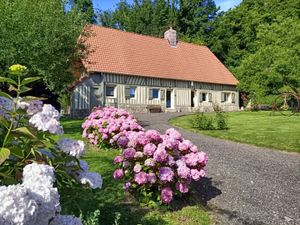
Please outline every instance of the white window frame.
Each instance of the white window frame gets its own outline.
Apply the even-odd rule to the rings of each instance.
[[[108,98],[116,98],[116,88],[117,86],[113,84],[106,84],[105,87],[105,97]],[[113,92],[113,96],[107,96],[107,89],[106,88],[108,87],[112,87],[114,89]]]
[[[155,88],[150,88],[151,91],[152,89],[151,94],[152,92],[151,100],[160,100],[160,88],[157,88],[153,87]],[[158,91],[158,97],[156,98],[153,97],[153,91],[154,89]]]

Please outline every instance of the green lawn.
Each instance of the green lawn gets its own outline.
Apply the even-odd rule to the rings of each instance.
[[[100,225],[135,225],[139,224],[148,225],[210,225],[210,217],[199,202],[201,200],[195,200],[194,194],[190,196],[190,200],[184,199],[184,201],[176,200],[174,204],[168,209],[163,208],[161,209],[151,210],[141,207],[130,195],[125,193],[120,182],[116,182],[112,177],[114,168],[112,161],[114,157],[118,154],[118,150],[97,150],[89,145],[88,151],[84,158],[89,163],[91,171],[99,172],[102,175],[104,182],[102,190],[80,190],[80,192],[73,190],[66,190],[61,193],[61,198],[63,213],[68,214],[76,214],[77,216],[81,213],[85,217],[96,210],[100,210]],[[62,119],[62,123],[64,127],[66,137],[77,139],[81,139],[81,128],[82,120],[76,120]]]
[[[267,111],[249,112],[233,112],[228,114],[229,130],[220,130],[202,131],[192,128],[192,121],[195,117],[195,113],[194,115],[183,116],[171,119],[170,123],[176,126],[189,130],[216,137],[255,145],[264,147],[300,153],[300,116],[298,115],[288,117],[280,114]]]

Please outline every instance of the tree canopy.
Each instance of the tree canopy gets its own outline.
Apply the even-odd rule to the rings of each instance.
[[[84,21],[81,14],[73,10],[66,12],[64,2],[60,0],[0,0],[0,25],[1,29],[0,36],[0,74],[4,74],[8,67],[13,64],[21,64],[26,65],[29,70],[29,74],[33,76],[41,76],[49,89],[57,93],[62,92],[72,80],[71,67],[72,63],[76,62],[82,54],[84,50],[78,41],[78,38],[82,32],[84,25]]]

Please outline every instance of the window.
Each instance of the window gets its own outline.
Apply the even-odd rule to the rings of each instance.
[[[135,98],[136,87],[132,86],[130,87],[125,87],[125,97],[126,99]]]
[[[114,97],[115,95],[115,86],[106,86],[105,93],[106,93],[106,97]]]
[[[152,89],[152,98],[159,98],[159,90],[157,89]]]
[[[221,102],[229,102],[230,94],[231,93],[227,93],[223,92],[221,94]]]
[[[232,103],[235,103],[236,101],[236,97],[235,93],[232,93],[231,97],[232,99]]]
[[[155,99],[159,99],[159,89],[155,88],[151,89],[149,89],[149,98],[150,100]]]
[[[212,102],[212,93],[200,93],[200,102]]]
[[[201,93],[200,99],[200,103],[201,102],[207,101],[207,93]]]

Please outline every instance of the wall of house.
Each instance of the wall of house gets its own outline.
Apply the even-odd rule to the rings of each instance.
[[[234,111],[239,109],[238,102],[238,92],[234,86],[214,84],[207,84],[195,82],[162,79],[123,75],[109,74],[95,74],[92,75],[75,87],[72,96],[72,101],[71,112],[72,116],[77,117],[88,115],[92,108],[96,106],[113,106],[127,109],[128,111],[135,112],[146,112],[148,111],[147,107],[155,105],[161,107],[162,111],[190,112],[193,111],[213,111],[213,104],[217,104],[225,111]],[[106,96],[106,86],[114,87],[113,96]],[[129,87],[135,87],[135,92],[134,97],[129,97],[127,92]],[[152,99],[150,95],[153,88],[158,90],[158,98]],[[166,108],[167,102],[167,91],[171,92],[170,96],[171,102],[169,108]],[[205,101],[201,101],[203,92],[211,95]],[[225,102],[224,95],[226,93],[227,97]],[[192,100],[192,92],[194,96]],[[194,106],[192,108],[192,101]]]

